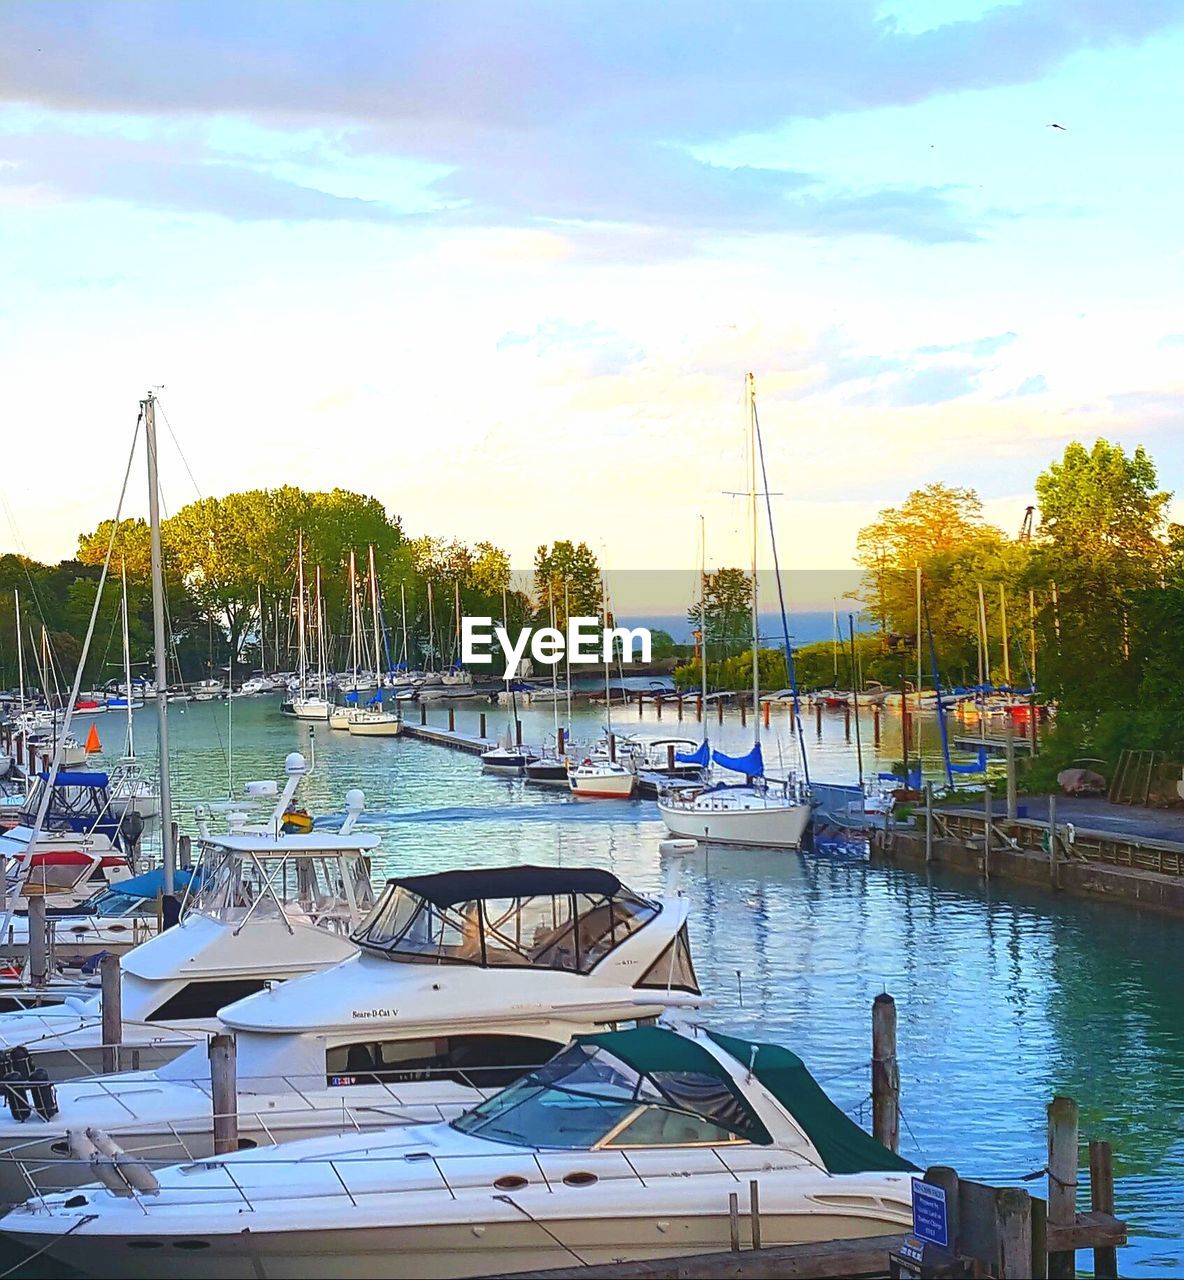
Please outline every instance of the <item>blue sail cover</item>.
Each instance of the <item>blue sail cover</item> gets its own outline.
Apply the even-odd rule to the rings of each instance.
[[[948,766],[951,773],[972,774],[986,772],[986,749],[980,747],[977,760],[970,763],[958,764],[950,762]]]
[[[764,777],[763,759],[760,745],[758,741],[744,757],[731,757],[717,750],[713,752],[713,761],[723,767],[741,773],[749,777]]]
[[[383,689],[379,688],[373,696],[368,701],[367,705],[372,706],[376,705],[380,706],[384,705]]]
[[[351,690],[344,695],[344,701],[347,703],[356,704],[358,700],[358,694],[356,690]]]
[[[707,738],[692,752],[686,753],[676,752],[675,759],[679,763],[695,765],[705,767],[710,763],[711,751]]]

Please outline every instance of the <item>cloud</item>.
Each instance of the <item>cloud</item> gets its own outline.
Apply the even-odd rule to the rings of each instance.
[[[542,360],[553,360],[562,367],[564,376],[602,377],[620,374],[644,361],[645,352],[621,333],[592,322],[577,324],[558,318],[550,318],[529,332],[517,331],[506,332],[497,342],[498,351],[522,350]]]
[[[918,102],[938,94],[1032,80],[1080,50],[1140,40],[1180,19],[1179,7],[1164,0],[1025,3],[994,7],[978,18],[912,33],[881,17],[875,0],[790,5],[754,0],[723,6],[701,0],[680,6],[677,23],[662,6],[607,0],[593,6],[522,0],[510,6],[341,3],[277,8],[267,3],[9,3],[0,10],[0,100],[53,113],[134,122],[141,133],[204,117],[247,121],[282,132],[319,132],[330,155],[361,164],[389,157],[416,158],[442,167],[422,205],[409,210],[393,195],[322,189],[315,178],[276,172],[267,155],[228,154],[213,144],[139,170],[107,154],[73,167],[52,154],[25,160],[26,177],[64,198],[104,197],[243,218],[395,220],[405,215],[483,226],[540,226],[570,235],[576,254],[628,260],[691,252],[710,234],[885,235],[927,245],[973,240],[983,233],[952,188],[933,186],[836,189],[795,167],[722,166],[691,154],[721,140],[776,130],[793,120]]]
[[[1027,378],[1017,386],[997,398],[1004,399],[1044,394],[1050,390],[1046,379],[1043,374],[1037,374]]]
[[[952,365],[944,365],[907,372],[887,385],[854,398],[852,402],[858,404],[877,404],[895,407],[907,407],[939,404],[969,395],[978,389],[978,379],[982,371],[978,364],[963,363]]]
[[[994,354],[1017,340],[1018,335],[1013,332],[1006,333],[966,340],[948,345],[930,345],[917,348],[917,354],[926,355],[957,353],[981,357],[986,357]]]

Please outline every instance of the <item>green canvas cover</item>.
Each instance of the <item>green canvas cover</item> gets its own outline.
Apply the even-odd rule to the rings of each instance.
[[[917,1166],[890,1151],[846,1116],[829,1098],[796,1055],[778,1046],[751,1042],[709,1031],[711,1039],[745,1067],[750,1067],[757,1080],[773,1094],[799,1125],[818,1151],[828,1172],[836,1175],[868,1172],[917,1171]]]

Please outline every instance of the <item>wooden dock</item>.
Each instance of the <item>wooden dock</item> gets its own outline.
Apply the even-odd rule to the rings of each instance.
[[[496,741],[486,738],[438,727],[405,723],[402,730],[402,735],[473,755],[478,755],[497,746]]]
[[[985,751],[987,756],[996,759],[1006,759],[1009,739],[1005,737],[993,736],[983,737],[979,735],[955,734],[950,737],[951,746],[958,750],[973,754],[977,753],[980,749]],[[1017,755],[1029,755],[1033,751],[1030,739],[1026,736],[1015,734],[1010,739],[1012,747]]]

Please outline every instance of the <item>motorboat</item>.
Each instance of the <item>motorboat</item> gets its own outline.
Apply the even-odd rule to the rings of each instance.
[[[729,1198],[749,1180],[757,1184],[763,1247],[898,1234],[911,1228],[912,1165],[878,1143],[835,1107],[795,1053],[702,1029],[689,1034],[655,1026],[579,1036],[552,1060],[453,1120],[302,1140],[282,1150],[248,1150],[156,1169],[99,1156],[94,1163],[108,1183],[30,1199],[0,1220],[5,1238],[85,1276],[169,1276],[224,1280],[265,1276],[345,1278],[474,1277],[612,1262],[632,1263],[728,1250],[731,1229]]]
[[[553,1056],[572,1036],[704,1005],[691,959],[685,897],[645,898],[600,869],[515,866],[392,879],[372,915],[354,935],[360,954],[330,968],[223,1007],[219,1019],[236,1037],[239,1145],[261,1146],[347,1130],[358,1131],[454,1115]],[[129,1154],[166,1162],[213,1152],[208,1053],[202,1042],[158,1070],[69,1081],[56,1085],[57,1114],[47,1122],[0,1113],[0,1151],[43,1166],[36,1183],[41,1192],[89,1180],[88,1166],[59,1158],[71,1130],[99,1126]],[[12,1160],[0,1160],[0,1201],[19,1201],[27,1195]]]
[[[553,787],[558,789],[569,790],[568,771],[568,758],[552,751],[544,754],[524,767],[523,772],[527,782],[543,786]]]
[[[294,751],[285,762],[287,781],[266,821],[252,824],[244,811],[228,812],[228,834],[212,833],[207,809],[198,809],[196,872],[181,903],[182,921],[122,957],[123,1061],[147,1069],[164,1063],[219,1026],[217,1010],[276,981],[283,981],[333,964],[356,952],[349,936],[373,906],[368,860],[379,838],[353,831],[365,803],[360,790],[346,793],[347,813],[339,830],[292,833],[296,790],[308,771],[304,756]],[[93,1000],[0,1017],[0,1050],[26,1046],[54,1080],[102,1069],[101,1003],[98,995]],[[249,795],[276,797],[275,782],[248,784]]]
[[[513,744],[507,741],[482,752],[480,756],[482,770],[487,773],[503,776],[516,777],[525,777],[527,768],[538,759],[537,753],[527,746]]]
[[[581,799],[627,799],[633,796],[637,783],[637,776],[634,767],[611,760],[588,757],[578,764],[570,764],[567,772],[569,788],[572,795]]]

